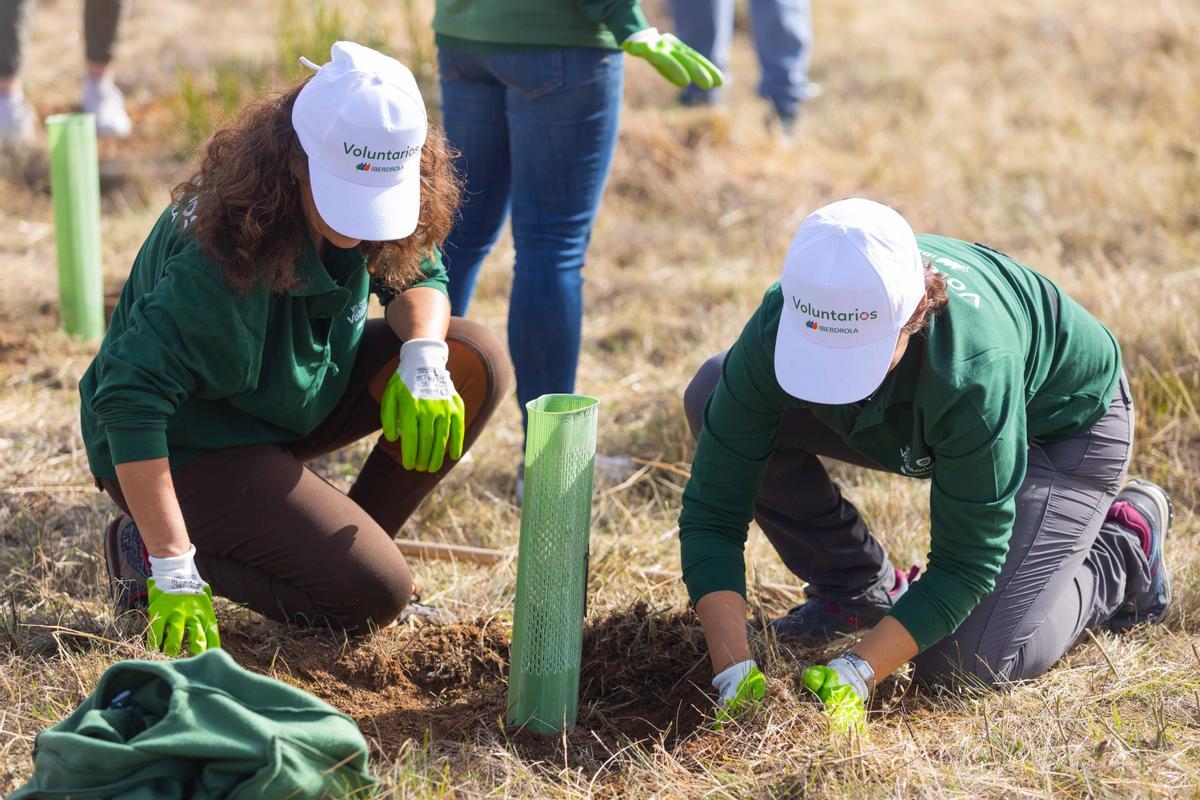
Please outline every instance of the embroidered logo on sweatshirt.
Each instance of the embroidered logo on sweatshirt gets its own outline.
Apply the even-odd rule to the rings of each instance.
[[[914,460],[912,457],[912,447],[909,445],[902,447],[900,452],[901,466],[901,472],[906,475],[911,476],[921,477],[929,475],[932,471],[933,456],[925,456]]]

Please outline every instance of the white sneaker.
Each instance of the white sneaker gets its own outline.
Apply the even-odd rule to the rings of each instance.
[[[0,95],[0,144],[15,145],[23,145],[31,143],[35,137],[36,121],[36,113],[25,99],[21,91]]]
[[[132,124],[125,110],[124,95],[110,78],[98,79],[90,77],[86,78],[81,106],[84,111],[92,114],[96,117],[97,135],[101,137],[125,137],[131,132]]]

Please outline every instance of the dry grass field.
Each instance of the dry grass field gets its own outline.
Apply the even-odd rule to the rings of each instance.
[[[226,603],[217,608],[228,650],[242,663],[308,689],[358,718],[390,797],[1159,797],[1200,795],[1200,557],[1197,511],[1200,476],[1200,6],[1189,0],[1028,0],[1020,3],[818,0],[814,76],[827,92],[809,107],[790,144],[764,129],[765,107],[752,94],[758,70],[744,35],[738,42],[730,103],[717,112],[679,109],[668,86],[643,63],[629,63],[620,146],[587,263],[587,316],[579,388],[603,400],[599,450],[607,457],[595,499],[589,612],[579,729],[548,742],[501,728],[515,565],[416,564],[426,601],[449,607],[471,622],[447,628],[393,628],[361,641],[276,625]],[[642,568],[678,569],[674,523],[692,449],[680,409],[682,389],[703,359],[730,344],[778,271],[790,235],[809,209],[851,194],[895,204],[918,229],[986,242],[1047,273],[1116,332],[1136,392],[1138,440],[1134,471],[1167,485],[1178,512],[1171,547],[1178,599],[1167,623],[1119,637],[1098,633],[1040,680],[997,694],[928,694],[911,689],[902,675],[881,687],[867,741],[835,742],[795,680],[800,668],[818,655],[755,639],[773,687],[763,713],[718,733],[703,726],[710,674],[681,585],[649,583]],[[115,660],[142,656],[136,619],[115,619],[106,602],[101,534],[114,509],[91,485],[79,436],[76,384],[94,352],[57,332],[52,218],[43,156],[6,157],[0,180],[0,566],[0,794],[28,778],[34,734],[71,712]],[[259,88],[282,80],[284,52],[319,59],[318,42],[332,30],[390,47],[434,86],[426,7],[417,2],[345,3],[314,21],[269,0],[212,0],[204,5],[143,0],[129,21],[118,70],[139,130],[130,141],[103,146],[105,280],[114,292],[188,157],[210,127]],[[520,517],[510,498],[520,450],[519,419],[514,402],[402,533],[436,541],[515,549]],[[46,0],[39,9],[26,89],[43,115],[75,103],[81,54],[79,2]],[[844,470],[838,473],[899,564],[923,563],[928,539],[925,484]],[[472,315],[502,333],[512,252],[507,239],[491,255]],[[755,581],[793,582],[758,531],[752,531],[748,558]],[[369,445],[365,442],[315,466],[344,487]],[[787,603],[752,590],[751,606],[760,618],[785,610]],[[660,5],[650,4],[659,26],[670,27]]]

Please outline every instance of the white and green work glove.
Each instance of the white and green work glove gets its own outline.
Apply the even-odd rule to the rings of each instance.
[[[665,78],[681,89],[691,83],[704,90],[720,86],[724,83],[724,76],[712,62],[671,34],[662,34],[654,27],[632,33],[621,45],[626,53],[646,60]]]
[[[718,709],[713,727],[719,729],[727,722],[758,707],[766,693],[766,679],[754,660],[750,659],[732,665],[713,678],[712,684],[718,691]]]
[[[220,646],[220,637],[212,603],[211,587],[199,576],[194,561],[196,551],[193,545],[186,554],[164,558],[149,557],[152,575],[148,580],[148,615],[150,624],[147,636],[147,648],[172,657],[179,655],[186,637],[188,653],[195,655]]]
[[[854,732],[864,736],[866,732],[866,718],[865,701],[869,694],[868,680],[855,665],[844,657],[832,659],[827,666],[812,666],[804,670],[802,678],[805,687],[816,695],[821,701],[824,712],[834,730],[844,734]]]
[[[400,439],[402,464],[404,468],[421,472],[435,472],[441,469],[447,450],[452,460],[462,456],[465,432],[465,405],[455,388],[447,368],[449,349],[445,341],[434,339],[414,339],[405,342],[401,348],[399,364],[395,374],[391,377],[381,399],[381,419],[384,436],[389,441]]]

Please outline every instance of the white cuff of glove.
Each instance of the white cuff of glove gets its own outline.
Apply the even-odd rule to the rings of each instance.
[[[721,702],[726,702],[736,696],[738,686],[746,675],[757,666],[753,658],[732,665],[714,677],[712,683],[719,693]]]
[[[844,684],[852,687],[862,700],[866,700],[869,695],[869,689],[865,680],[851,662],[844,658],[839,657],[830,661],[827,666],[836,672]]]
[[[207,584],[198,573],[194,561],[196,550],[193,544],[186,553],[176,556],[161,558],[148,556],[151,568],[151,574],[157,588],[166,594],[202,594]]]
[[[649,27],[629,35],[624,41],[627,43],[652,43],[659,39],[661,35],[659,31],[656,27]]]
[[[430,367],[438,369],[446,369],[449,353],[448,344],[443,340],[428,338],[409,340],[403,343],[400,352],[400,365],[397,369]]]

